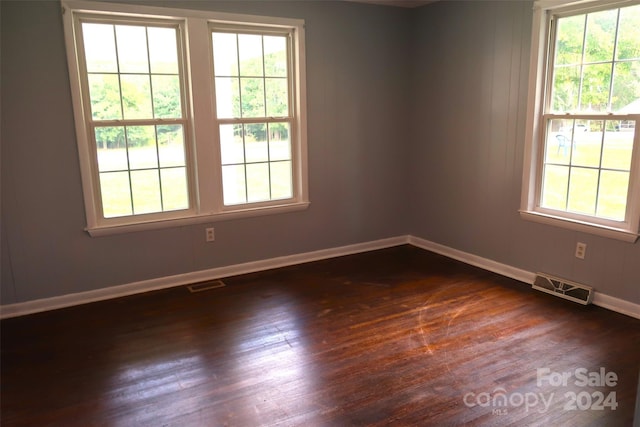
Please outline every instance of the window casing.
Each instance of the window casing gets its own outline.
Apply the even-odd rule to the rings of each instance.
[[[637,239],[640,220],[640,132],[636,131],[640,118],[640,85],[636,84],[640,66],[640,40],[628,40],[632,27],[640,26],[640,7],[637,2],[587,1],[561,5],[557,2],[539,1],[535,3],[533,29],[521,214],[526,219],[631,242]]]
[[[88,231],[92,236],[304,209],[308,206],[306,152],[306,112],[303,21],[298,20],[83,1],[62,1],[63,13]],[[256,58],[252,49],[236,50],[236,59],[241,69],[261,64],[262,74],[227,76],[220,72],[226,59],[215,43],[216,33],[262,41],[262,52]],[[232,97],[221,82],[224,77],[246,82]],[[229,109],[243,95],[253,103]],[[280,70],[274,75],[274,58]]]

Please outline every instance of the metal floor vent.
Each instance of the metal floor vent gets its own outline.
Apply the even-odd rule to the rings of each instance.
[[[593,296],[593,288],[580,284],[541,273],[537,273],[535,280],[532,286],[535,289],[569,300],[585,305],[587,305],[591,303]]]
[[[188,290],[192,293],[200,292],[213,289],[221,288],[226,286],[225,283],[220,280],[210,281],[202,282],[190,285],[187,286]]]

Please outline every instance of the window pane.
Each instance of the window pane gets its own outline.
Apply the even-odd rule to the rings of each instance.
[[[547,139],[545,147],[545,163],[552,163],[569,165],[572,146],[573,130],[574,120],[566,120],[552,120],[547,135]]]
[[[180,83],[178,75],[152,75],[153,95],[153,105],[155,118],[182,118],[180,92]]]
[[[150,81],[148,75],[121,75],[122,92],[124,115],[124,119],[152,119],[152,106],[150,88]]]
[[[618,63],[615,64],[613,85],[612,102],[612,111],[620,113],[640,113],[640,60]]]
[[[589,14],[587,20],[586,46],[585,53],[585,62],[613,61],[613,56],[618,14],[618,9],[613,9]]]
[[[95,129],[95,134],[98,163],[98,168],[100,172],[113,171],[122,171],[128,169],[128,163],[124,127],[99,127]]]
[[[117,46],[119,69],[119,73],[148,73],[149,69],[147,47],[146,31],[145,27],[137,26],[130,26],[116,25],[116,32]]]
[[[240,118],[240,103],[239,80],[238,78],[215,78],[216,104],[217,118]]]
[[[598,194],[598,208],[596,214],[602,217],[620,221],[625,219],[627,199],[627,194],[630,174],[628,172],[602,171],[600,179],[600,186]]]
[[[214,60],[215,76],[238,76],[237,35],[235,34],[221,33],[212,33],[212,39]]]
[[[257,164],[250,164],[246,165],[247,181],[247,202],[254,202],[270,200],[270,186],[269,167],[268,163],[259,163]]]
[[[569,195],[567,207],[567,210],[572,212],[590,215],[594,215],[596,210],[596,197],[598,185],[598,170],[573,167],[570,173]]]
[[[572,165],[595,167],[599,167],[600,161],[603,134],[602,131],[590,132],[591,126],[595,129],[602,129],[602,121],[593,121],[577,120],[573,132],[573,144]]]
[[[105,218],[117,217],[132,214],[130,187],[129,176],[128,172],[109,172],[105,173],[100,173],[100,180],[103,214]]]
[[[158,141],[159,161],[161,167],[180,166],[185,166],[185,150],[183,130],[181,125],[163,125],[161,126],[156,126],[156,129]]]
[[[606,64],[584,65],[583,70],[583,76],[582,91],[580,105],[580,110],[587,112],[593,111],[596,112],[608,112],[610,83],[611,79],[611,64]]]
[[[244,158],[243,129],[242,125],[220,125],[221,161],[223,165],[231,164],[244,163]]]
[[[245,127],[245,152],[246,162],[263,162],[269,160],[269,155],[267,139],[266,124],[247,124]]]
[[[559,19],[556,38],[555,61],[555,65],[572,64],[578,64],[582,62],[582,57],[584,33],[585,15],[578,15]]]
[[[160,186],[158,170],[152,170],[131,171],[131,186],[134,210],[134,214],[140,214],[158,212],[162,211],[160,192]]]
[[[222,167],[223,181],[223,197],[225,205],[230,205],[242,203],[246,203],[247,199],[246,192],[245,169],[244,165],[229,165]]]
[[[91,74],[88,76],[89,86],[89,94],[91,102],[92,118],[95,120],[118,120],[122,119],[122,113],[119,82],[117,74]]]
[[[246,118],[265,117],[264,86],[264,79],[258,78],[240,78],[241,88],[242,110],[242,117]]]
[[[568,181],[569,175],[569,167],[563,166],[546,165],[544,169],[543,189],[542,191],[541,206],[546,208],[562,210],[566,210]]]
[[[176,30],[172,28],[147,27],[148,37],[149,53],[151,73],[174,74],[178,74],[179,70],[177,52],[176,35]]]
[[[549,135],[545,149],[545,163],[551,163],[568,165],[570,161],[570,156],[572,144],[571,134],[555,133]]]
[[[554,77],[551,109],[555,112],[567,112],[577,110],[579,100],[580,78],[580,66],[565,66],[554,70]]]
[[[291,198],[293,194],[291,174],[292,176],[291,161],[283,161],[281,162],[273,162],[270,164],[271,172],[271,195],[272,199],[278,199]]]
[[[275,79],[273,78],[267,78],[265,81],[266,92],[267,110],[267,117],[283,117],[289,115],[288,108],[288,99],[287,80],[282,78]]]
[[[283,36],[264,36],[263,40],[264,42],[264,57],[265,75],[269,77],[287,77],[287,39]]]
[[[640,18],[640,5],[635,6],[620,8],[620,16],[618,40],[617,53],[617,59],[640,59],[640,35],[638,34]]]
[[[114,35],[114,29],[113,25],[101,24],[83,23],[82,28],[84,43],[87,72],[92,73],[109,72],[114,73],[118,71]]]
[[[611,124],[615,131],[606,131],[605,136],[602,158],[602,168],[623,170],[630,171],[633,144],[633,132],[624,131],[622,127],[626,121],[613,121]]]
[[[162,194],[163,210],[167,211],[183,209],[188,209],[189,205],[187,176],[185,167],[178,167],[180,168],[160,169],[162,188]]]
[[[271,161],[284,160],[291,160],[291,143],[289,137],[289,123],[271,123],[268,125],[269,131],[269,157]]]
[[[154,126],[130,126],[126,128],[128,146],[129,164],[130,169],[158,168],[158,157],[155,134],[155,130]]]
[[[238,34],[238,41],[240,64],[240,75],[244,77],[255,77],[264,75],[262,45],[262,36],[256,35]]]

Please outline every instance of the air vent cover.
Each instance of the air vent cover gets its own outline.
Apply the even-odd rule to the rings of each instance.
[[[188,290],[192,293],[200,292],[213,289],[221,288],[226,286],[225,283],[220,280],[212,280],[214,281],[209,281],[192,284],[187,286]]]
[[[535,289],[569,300],[585,305],[590,304],[593,297],[593,288],[580,284],[541,273],[537,273],[535,280],[532,286]]]

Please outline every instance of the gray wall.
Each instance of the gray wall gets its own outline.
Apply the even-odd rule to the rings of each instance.
[[[527,86],[531,32],[532,6],[530,2],[479,1],[475,2],[439,2],[422,9],[414,18],[413,71],[413,116],[411,180],[413,187],[412,233],[419,237],[532,272],[544,272],[593,286],[598,292],[640,304],[640,244],[631,244],[521,220],[519,215]],[[577,241],[588,243],[586,260],[573,257]]]
[[[135,281],[408,234],[531,271],[542,271],[589,284],[606,294],[640,304],[640,246],[610,240],[523,221],[518,214],[521,181],[531,10],[529,2],[440,2],[415,10],[326,1],[268,2],[181,2],[188,7],[306,19],[310,209],[303,212],[215,223],[216,242],[205,244],[203,226],[191,226],[91,239],[83,230],[85,222],[61,20],[57,2],[1,2],[2,107],[2,305],[124,284]],[[576,240],[588,243],[586,261],[573,258]]]
[[[409,62],[408,47],[407,11],[340,2],[183,2],[188,7],[206,7],[223,11],[302,18],[306,20],[309,174],[311,208],[302,212],[215,223],[216,242],[204,243],[204,225],[183,227],[91,239],[83,229],[85,221],[60,9],[58,2],[1,1],[2,108],[2,305],[124,284],[147,279],[402,235],[409,232],[404,216],[408,129],[406,125]]]

